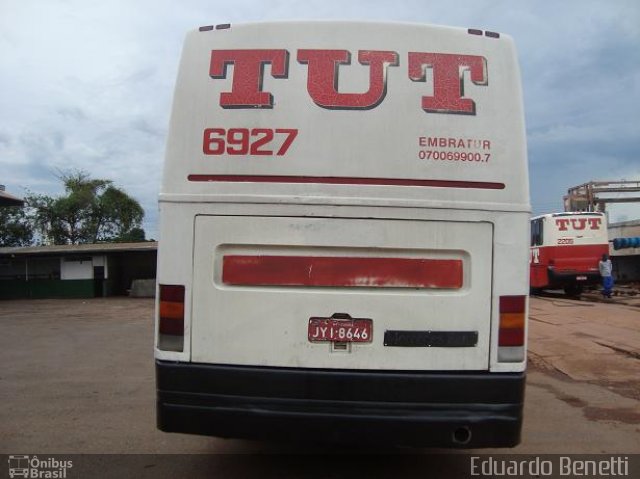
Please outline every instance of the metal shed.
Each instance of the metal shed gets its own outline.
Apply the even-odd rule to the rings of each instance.
[[[139,243],[116,243],[22,247],[8,247],[0,248],[0,299],[75,297],[80,298],[125,295],[131,290],[133,280],[155,279],[156,270],[157,242],[143,242]]]

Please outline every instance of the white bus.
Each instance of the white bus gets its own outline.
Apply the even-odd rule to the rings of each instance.
[[[158,427],[164,431],[247,438],[326,441],[350,444],[385,443],[419,446],[484,447],[514,446],[520,439],[525,380],[528,271],[529,197],[521,86],[513,41],[507,36],[489,31],[408,24],[332,22],[284,22],[200,27],[187,35],[176,85],[160,199],[160,235],[155,349]]]

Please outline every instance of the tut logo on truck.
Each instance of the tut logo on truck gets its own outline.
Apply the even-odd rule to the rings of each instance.
[[[341,65],[351,65],[351,52],[344,50],[299,49],[297,53],[297,63],[307,66],[307,91],[315,104],[326,109],[351,110],[366,110],[375,108],[384,100],[387,92],[387,69],[400,67],[399,53],[391,51],[358,50],[358,63],[369,67],[369,86],[367,92],[357,93],[339,92]],[[476,103],[466,96],[464,90],[465,83],[464,72],[468,70],[472,84],[488,86],[487,61],[483,56],[426,52],[409,52],[407,58],[407,73],[410,81],[427,83],[427,70],[431,70],[433,94],[422,96],[420,106],[425,112],[476,115]],[[222,108],[274,108],[274,98],[272,93],[263,90],[264,68],[269,63],[271,76],[276,79],[288,79],[290,56],[286,49],[236,49],[232,50],[212,50],[209,73],[212,79],[227,79],[228,65],[233,65],[231,91],[220,93],[219,103]]]
[[[574,230],[583,230],[587,229],[587,224],[589,230],[599,230],[601,225],[602,219],[600,218],[561,218],[554,221],[560,232],[561,231],[566,231],[570,228]]]

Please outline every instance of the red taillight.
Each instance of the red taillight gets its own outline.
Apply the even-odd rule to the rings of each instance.
[[[184,336],[184,304],[185,288],[181,285],[160,285],[159,290],[160,295],[159,308],[159,333],[167,335],[180,336]]]
[[[525,327],[526,296],[500,296],[500,318],[499,337],[498,346],[524,346]]]

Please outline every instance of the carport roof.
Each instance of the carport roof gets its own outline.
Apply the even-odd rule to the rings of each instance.
[[[50,255],[59,254],[64,255],[68,254],[91,253],[99,253],[97,254],[128,252],[157,251],[158,242],[153,241],[151,242],[123,243],[105,243],[72,245],[54,245],[42,246],[20,247],[4,247],[0,248],[0,256],[4,256],[11,255],[15,256],[20,255]]]

